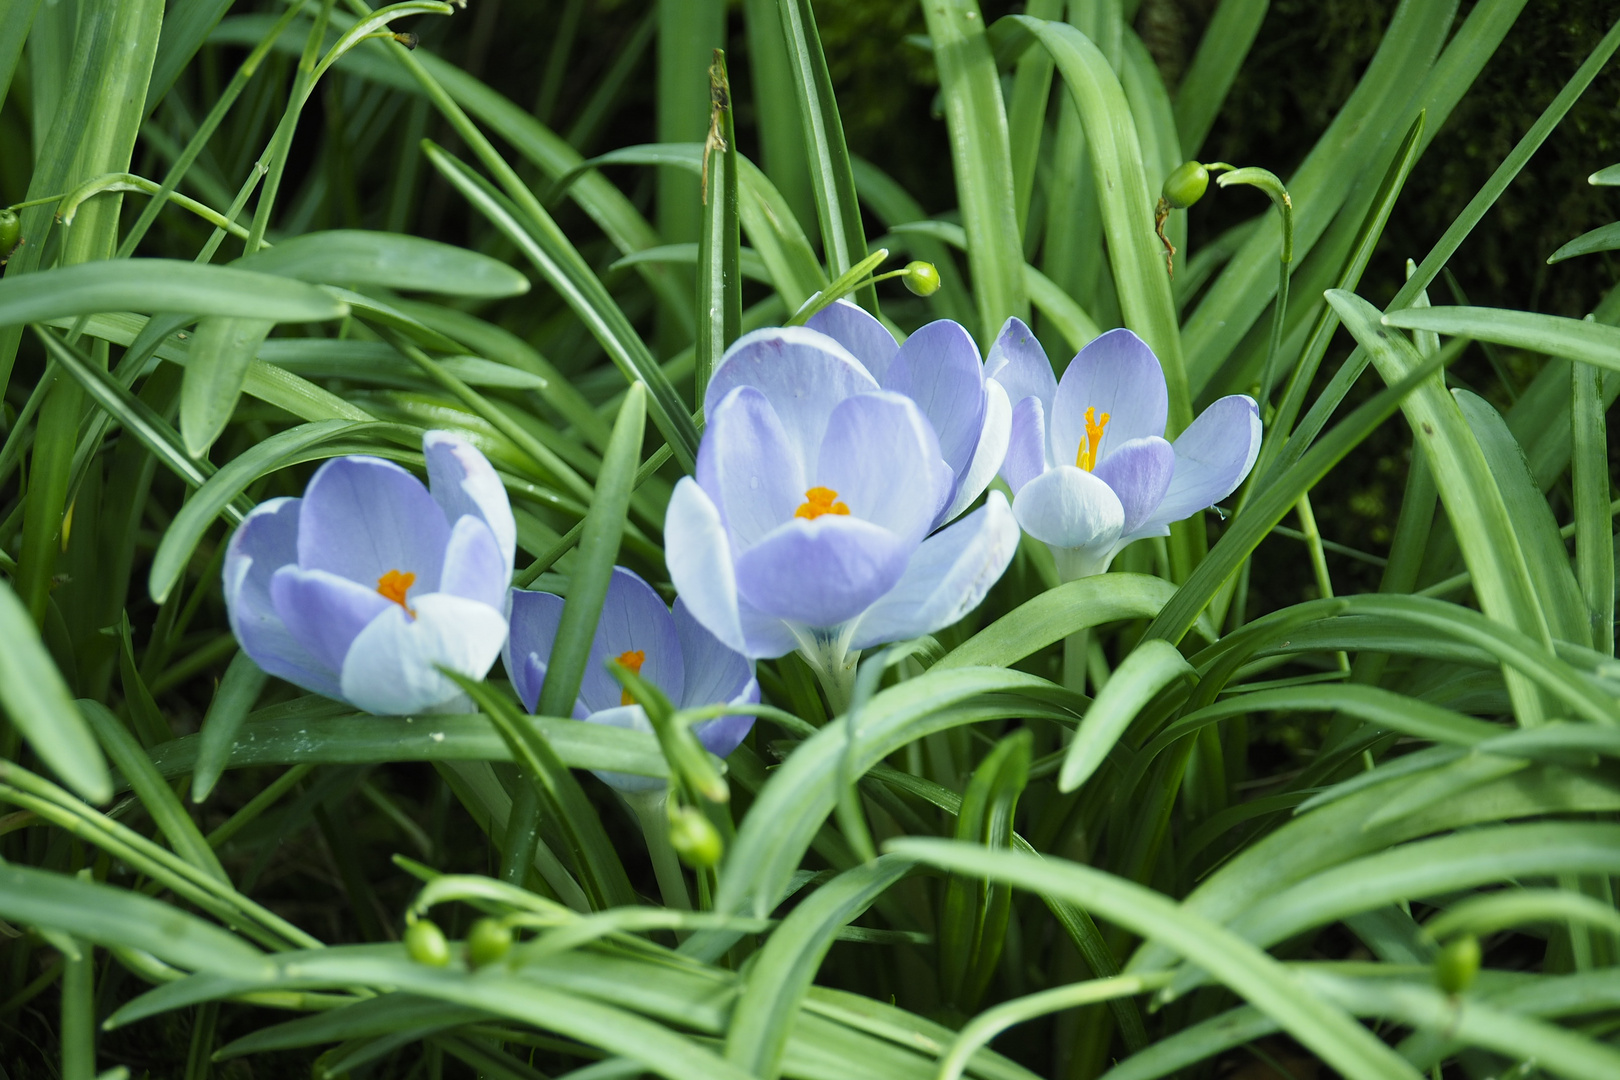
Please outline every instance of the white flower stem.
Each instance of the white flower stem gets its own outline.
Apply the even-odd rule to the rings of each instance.
[[[846,632],[834,637],[798,633],[800,653],[817,676],[828,702],[830,714],[835,717],[847,712],[853,697],[860,651],[848,649],[850,635]]]
[[[692,906],[680,861],[670,842],[667,809],[668,789],[665,787],[651,790],[620,793],[635,815],[641,827],[650,856],[656,880],[665,906],[674,910],[691,911]]]

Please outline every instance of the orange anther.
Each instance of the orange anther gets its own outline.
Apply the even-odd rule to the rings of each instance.
[[[1076,459],[1076,466],[1089,472],[1093,470],[1097,462],[1098,451],[1107,425],[1112,415],[1104,412],[1098,420],[1095,408],[1087,407],[1084,418],[1086,432],[1086,441],[1079,446]]]
[[[386,598],[398,604],[414,617],[415,613],[406,603],[406,596],[416,579],[416,574],[409,572],[402,572],[393,568],[378,579],[377,592]]]
[[[645,652],[641,650],[631,650],[622,653],[616,658],[618,663],[638,675],[645,661]],[[628,690],[622,690],[621,695],[621,705],[628,706],[636,703]]]
[[[837,492],[831,489],[817,486],[806,491],[806,501],[795,512],[795,517],[813,520],[825,514],[848,515],[850,511],[846,504],[837,501]]]

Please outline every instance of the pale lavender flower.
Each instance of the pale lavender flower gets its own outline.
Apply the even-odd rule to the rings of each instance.
[[[512,571],[516,529],[505,491],[492,466],[475,447],[449,432],[429,431],[422,439],[431,489],[399,465],[369,456],[347,456],[323,463],[300,498],[276,498],[261,504],[249,514],[230,541],[222,577],[231,627],[243,649],[269,674],[372,713],[397,715],[438,710],[467,701],[457,686],[437,669],[441,666],[471,678],[482,678],[499,653],[508,628],[502,610]]]
[[[677,708],[689,709],[716,704],[747,705],[759,702],[760,693],[750,660],[725,646],[698,623],[681,599],[676,599],[673,612],[644,580],[627,568],[614,568],[572,716],[577,719],[634,730],[653,730],[642,706],[613,679],[605,664],[614,659],[660,689]],[[530,713],[536,709],[564,606],[563,598],[549,593],[511,590],[511,633],[502,658],[517,693]],[[724,758],[738,747],[754,723],[753,715],[726,715],[693,725],[692,732],[709,752]],[[645,791],[662,787],[663,781],[625,773],[598,771],[597,776],[621,791]]]
[[[866,354],[866,364],[828,335],[803,327],[754,332],[735,343],[712,377],[706,403],[708,425],[699,451],[696,477],[680,480],[671,499],[665,528],[666,558],[674,584],[696,618],[729,647],[754,658],[776,657],[799,648],[830,686],[848,683],[859,649],[933,632],[956,621],[978,604],[1012,559],[1018,531],[1004,497],[993,491],[984,507],[935,535],[929,533],[990,479],[978,479],[977,443],[983,441],[985,394],[972,341],[954,324],[932,324],[938,348],[906,350],[929,330],[926,326],[884,362],[880,325],[841,306],[835,310],[847,327],[865,328],[865,343],[846,333]],[[910,393],[883,389],[870,367],[877,366],[890,386],[905,385]]]
[[[1215,400],[1172,444],[1163,438],[1167,414],[1166,384],[1159,362],[1147,345],[1129,329],[1104,333],[1081,349],[1058,382],[1041,346],[1025,324],[1014,317],[1005,324],[990,352],[986,371],[1013,401],[1012,430],[1001,474],[1014,493],[1013,512],[1024,531],[1049,545],[1065,580],[1104,572],[1120,549],[1138,538],[1168,534],[1168,525],[1214,504],[1233,492],[1250,471],[1260,446],[1261,426],[1255,401],[1241,394]]]

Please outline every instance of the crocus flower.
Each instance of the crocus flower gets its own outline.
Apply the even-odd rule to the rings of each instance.
[[[679,597],[672,611],[645,581],[627,568],[614,568],[573,714],[576,719],[636,730],[653,730],[644,710],[612,677],[605,664],[614,659],[660,689],[679,708],[694,708],[721,703],[745,705],[759,702],[760,692],[748,659],[723,645],[697,621]],[[502,658],[520,699],[532,714],[536,708],[563,610],[564,599],[549,593],[511,590],[511,634]],[[727,715],[693,725],[692,732],[709,752],[724,758],[737,748],[754,724],[752,715]],[[662,781],[623,773],[600,771],[595,774],[621,791],[644,791],[662,787]]]
[[[979,603],[1007,566],[1017,543],[1017,527],[1003,496],[992,491],[984,507],[934,535],[928,535],[987,483],[977,451],[989,425],[979,418],[1001,391],[984,390],[972,341],[953,323],[936,323],[919,331],[882,364],[882,326],[847,307],[833,308],[858,354],[813,328],[761,330],[738,339],[714,372],[706,397],[707,427],[699,449],[696,478],[681,479],[672,495],[665,527],[666,557],[672,579],[694,616],[729,648],[760,659],[800,649],[828,684],[846,684],[853,671],[850,650],[933,632],[959,619]],[[878,366],[889,390],[872,374]]]
[[[243,649],[269,674],[375,714],[403,714],[439,710],[466,700],[456,685],[438,670],[440,666],[475,679],[484,676],[499,653],[508,628],[502,610],[513,567],[516,528],[501,479],[477,448],[449,432],[429,431],[422,438],[430,487],[397,464],[365,455],[337,458],[322,464],[300,498],[276,498],[261,504],[249,514],[230,541],[224,569],[224,590],[231,626]]]
[[[1023,530],[1050,546],[1064,580],[1105,572],[1117,552],[1137,538],[1168,534],[1168,526],[1230,495],[1248,474],[1260,447],[1261,425],[1253,398],[1234,394],[1213,402],[1172,444],[1163,438],[1167,414],[1167,388],[1159,362],[1147,345],[1128,329],[1108,331],[1083,347],[1057,381],[1043,349],[1024,323],[1009,318],[990,352],[986,370],[1013,402],[1012,431],[1001,473],[1014,494],[1013,512]]]

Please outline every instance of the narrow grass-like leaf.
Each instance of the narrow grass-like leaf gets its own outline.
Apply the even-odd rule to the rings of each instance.
[[[695,345],[694,404],[701,408],[709,378],[727,347],[740,335],[742,322],[739,213],[738,208],[738,160],[729,81],[724,52],[717,49],[709,73],[711,114],[702,187],[703,209],[697,253],[697,335]]]
[[[1176,594],[1176,587],[1160,579],[1145,575],[1117,573],[1082,578],[1043,592],[982,630],[933,665],[937,670],[975,666],[1007,666],[1081,630],[1119,620],[1155,617]]]
[[[185,371],[181,397],[180,430],[187,452],[194,458],[202,458],[230,421],[245,382],[248,365],[275,324],[266,320],[232,317],[207,317],[202,319],[192,340],[191,361]]]
[[[482,253],[425,238],[370,230],[330,230],[299,235],[237,261],[236,268],[316,283],[380,287],[469,297],[494,298],[520,295],[529,291],[529,282],[522,273]]]
[[[1601,653],[1613,656],[1615,643],[1615,576],[1614,527],[1609,502],[1610,489],[1606,410],[1602,374],[1597,368],[1576,361],[1571,368],[1571,478],[1575,518],[1576,572],[1593,645]]]
[[[1563,245],[1547,258],[1547,264],[1552,265],[1577,256],[1620,248],[1620,222],[1605,225],[1589,231]]]
[[[60,267],[25,275],[8,274],[0,283],[0,326],[112,311],[166,312],[235,316],[283,322],[318,322],[343,316],[347,306],[319,288],[304,283],[233,268],[162,259],[130,259]]]
[[[1586,320],[1580,320],[1538,313],[1489,308],[1442,306],[1393,310],[1383,317],[1386,325],[1467,337],[1565,357],[1614,370],[1620,370],[1620,328]]]
[[[268,676],[246,652],[239,652],[232,660],[220,682],[198,734],[197,758],[192,778],[191,797],[194,802],[201,802],[207,798],[227,766],[238,731],[268,680]]]
[[[1199,42],[1197,50],[1178,87],[1175,100],[1175,122],[1185,155],[1196,157],[1259,30],[1269,5],[1269,0],[1221,0]]]
[[[1139,712],[1165,687],[1177,679],[1192,674],[1192,670],[1175,646],[1161,639],[1150,639],[1131,652],[1113,673],[1088,710],[1065,755],[1058,783],[1059,791],[1071,791],[1082,785],[1102,763]]]

